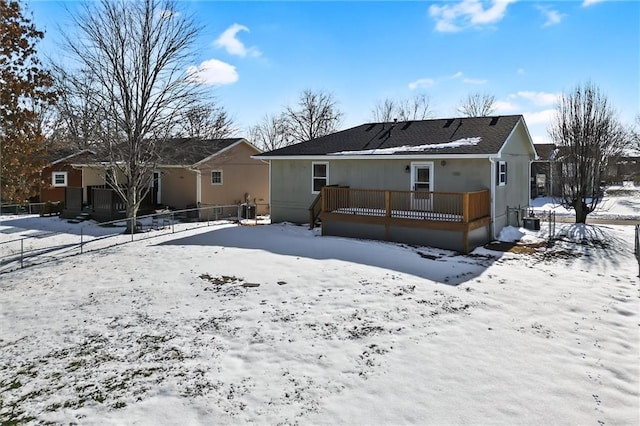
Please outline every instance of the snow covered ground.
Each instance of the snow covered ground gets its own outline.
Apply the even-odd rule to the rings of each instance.
[[[220,222],[207,228],[152,231],[130,243],[98,249],[104,229],[89,224],[83,232],[94,250],[0,275],[0,423],[16,421],[92,424],[525,424],[640,424],[639,340],[640,290],[637,264],[633,256],[633,227],[558,224],[559,239],[550,248],[542,241],[547,229],[536,232],[507,227],[501,238],[522,240],[520,245],[496,244],[465,256],[437,249],[323,236],[295,225],[240,226]],[[77,253],[78,228],[57,218],[3,217],[0,226],[0,248],[28,233],[34,249],[56,242]]]
[[[587,221],[589,223],[589,218],[604,219],[627,219],[640,221],[640,187],[633,186],[633,182],[626,182],[621,186],[611,186],[606,189],[604,198],[598,205],[595,211],[589,214]],[[575,216],[574,212],[559,205],[559,201],[549,197],[542,197],[531,200],[531,206],[535,212],[551,211],[555,211],[557,215],[566,216]]]

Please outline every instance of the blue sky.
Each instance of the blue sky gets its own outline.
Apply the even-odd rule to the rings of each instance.
[[[433,2],[392,1],[325,1],[248,2],[230,1],[181,1],[179,6],[195,15],[204,28],[198,44],[199,56],[193,66],[207,70],[202,75],[210,84],[210,92],[232,115],[240,128],[247,128],[265,115],[281,111],[285,105],[294,103],[301,91],[307,88],[332,92],[344,114],[341,127],[346,128],[370,121],[372,107],[383,98],[406,98],[418,93],[429,94],[436,118],[454,116],[461,99],[473,91],[495,95],[499,114],[524,114],[535,143],[548,141],[546,129],[552,118],[557,95],[587,81],[592,81],[606,93],[623,122],[630,123],[640,112],[640,2],[596,0],[576,1],[458,0]],[[40,49],[55,58],[57,54],[58,24],[64,29],[69,13],[79,2],[29,1],[26,8],[32,12],[38,27],[47,33]]]

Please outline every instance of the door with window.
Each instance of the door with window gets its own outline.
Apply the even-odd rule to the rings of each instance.
[[[411,207],[413,210],[428,211],[432,210],[433,196],[431,192],[432,190],[433,178],[433,162],[425,162],[421,163],[411,163],[411,190],[414,191],[411,195]]]

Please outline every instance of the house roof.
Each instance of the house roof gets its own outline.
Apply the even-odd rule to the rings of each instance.
[[[543,144],[534,144],[539,161],[547,161],[552,160],[552,156],[556,150],[556,145],[552,143],[545,143]]]
[[[521,115],[453,118],[398,122],[372,123],[365,124],[308,141],[285,147],[254,156],[260,158],[302,156],[322,156],[387,155],[489,155],[498,153],[518,123],[523,119]]]
[[[58,150],[48,151],[46,154],[45,159],[48,164],[55,165],[60,163],[69,162],[73,161],[74,163],[79,162],[84,162],[94,160],[96,155],[94,151],[87,149],[83,149],[81,150],[68,148],[56,149]]]
[[[242,138],[209,139],[181,138],[172,140],[166,144],[165,150],[161,163],[167,165],[193,165],[213,156],[239,142],[245,140]]]

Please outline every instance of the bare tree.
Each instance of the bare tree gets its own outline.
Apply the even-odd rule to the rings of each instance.
[[[193,105],[182,113],[182,118],[179,122],[178,136],[203,139],[217,139],[229,137],[236,132],[234,122],[224,107],[214,102]]]
[[[626,135],[605,95],[593,83],[586,83],[561,96],[558,102],[555,120],[549,130],[550,137],[559,148],[559,154],[556,158],[561,164],[560,184],[562,189],[562,206],[575,209],[576,223],[585,223],[588,215],[602,199],[603,192],[600,184],[608,161],[621,153],[629,139]]]
[[[67,35],[64,41],[68,50],[91,80],[93,90],[91,95],[105,120],[104,133],[99,142],[108,155],[110,166],[124,174],[125,182],[113,182],[112,186],[126,203],[126,215],[135,219],[142,200],[149,190],[152,172],[157,163],[181,113],[193,104],[198,89],[193,77],[186,72],[193,54],[192,48],[200,29],[193,20],[176,9],[176,3],[171,0],[102,0],[96,3],[86,3],[83,10],[72,18],[80,34]]]
[[[394,118],[397,118],[396,109],[397,111],[397,103],[393,99],[387,98],[382,101],[379,101],[374,107],[371,112],[371,120],[374,122],[388,122],[393,121]]]
[[[635,119],[634,124],[632,124],[629,132],[631,141],[631,148],[640,151],[640,115],[636,115]]]
[[[490,116],[496,112],[495,103],[495,96],[484,93],[472,93],[462,100],[461,103],[457,109],[463,116],[470,117],[479,117]]]
[[[59,65],[54,67],[55,86],[59,94],[59,98],[52,115],[50,125],[50,133],[48,137],[49,145],[78,149],[98,148],[103,137],[105,120],[104,109],[99,100],[95,97],[96,89],[95,77],[85,69],[72,74],[64,67]]]
[[[302,92],[296,106],[287,106],[283,115],[286,121],[289,134],[293,142],[301,142],[317,138],[333,132],[337,129],[343,114],[337,107],[337,103],[333,96],[329,93],[321,91],[314,91],[307,89]]]
[[[249,131],[251,141],[257,145],[261,149],[265,151],[270,151],[292,144],[293,142],[289,135],[289,132],[286,118],[282,115],[265,115],[260,122],[252,127]]]
[[[372,111],[372,121],[379,122],[388,122],[397,119],[401,121],[423,120],[432,116],[431,101],[428,95],[424,94],[419,94],[412,97],[398,100],[387,98],[375,105]]]

